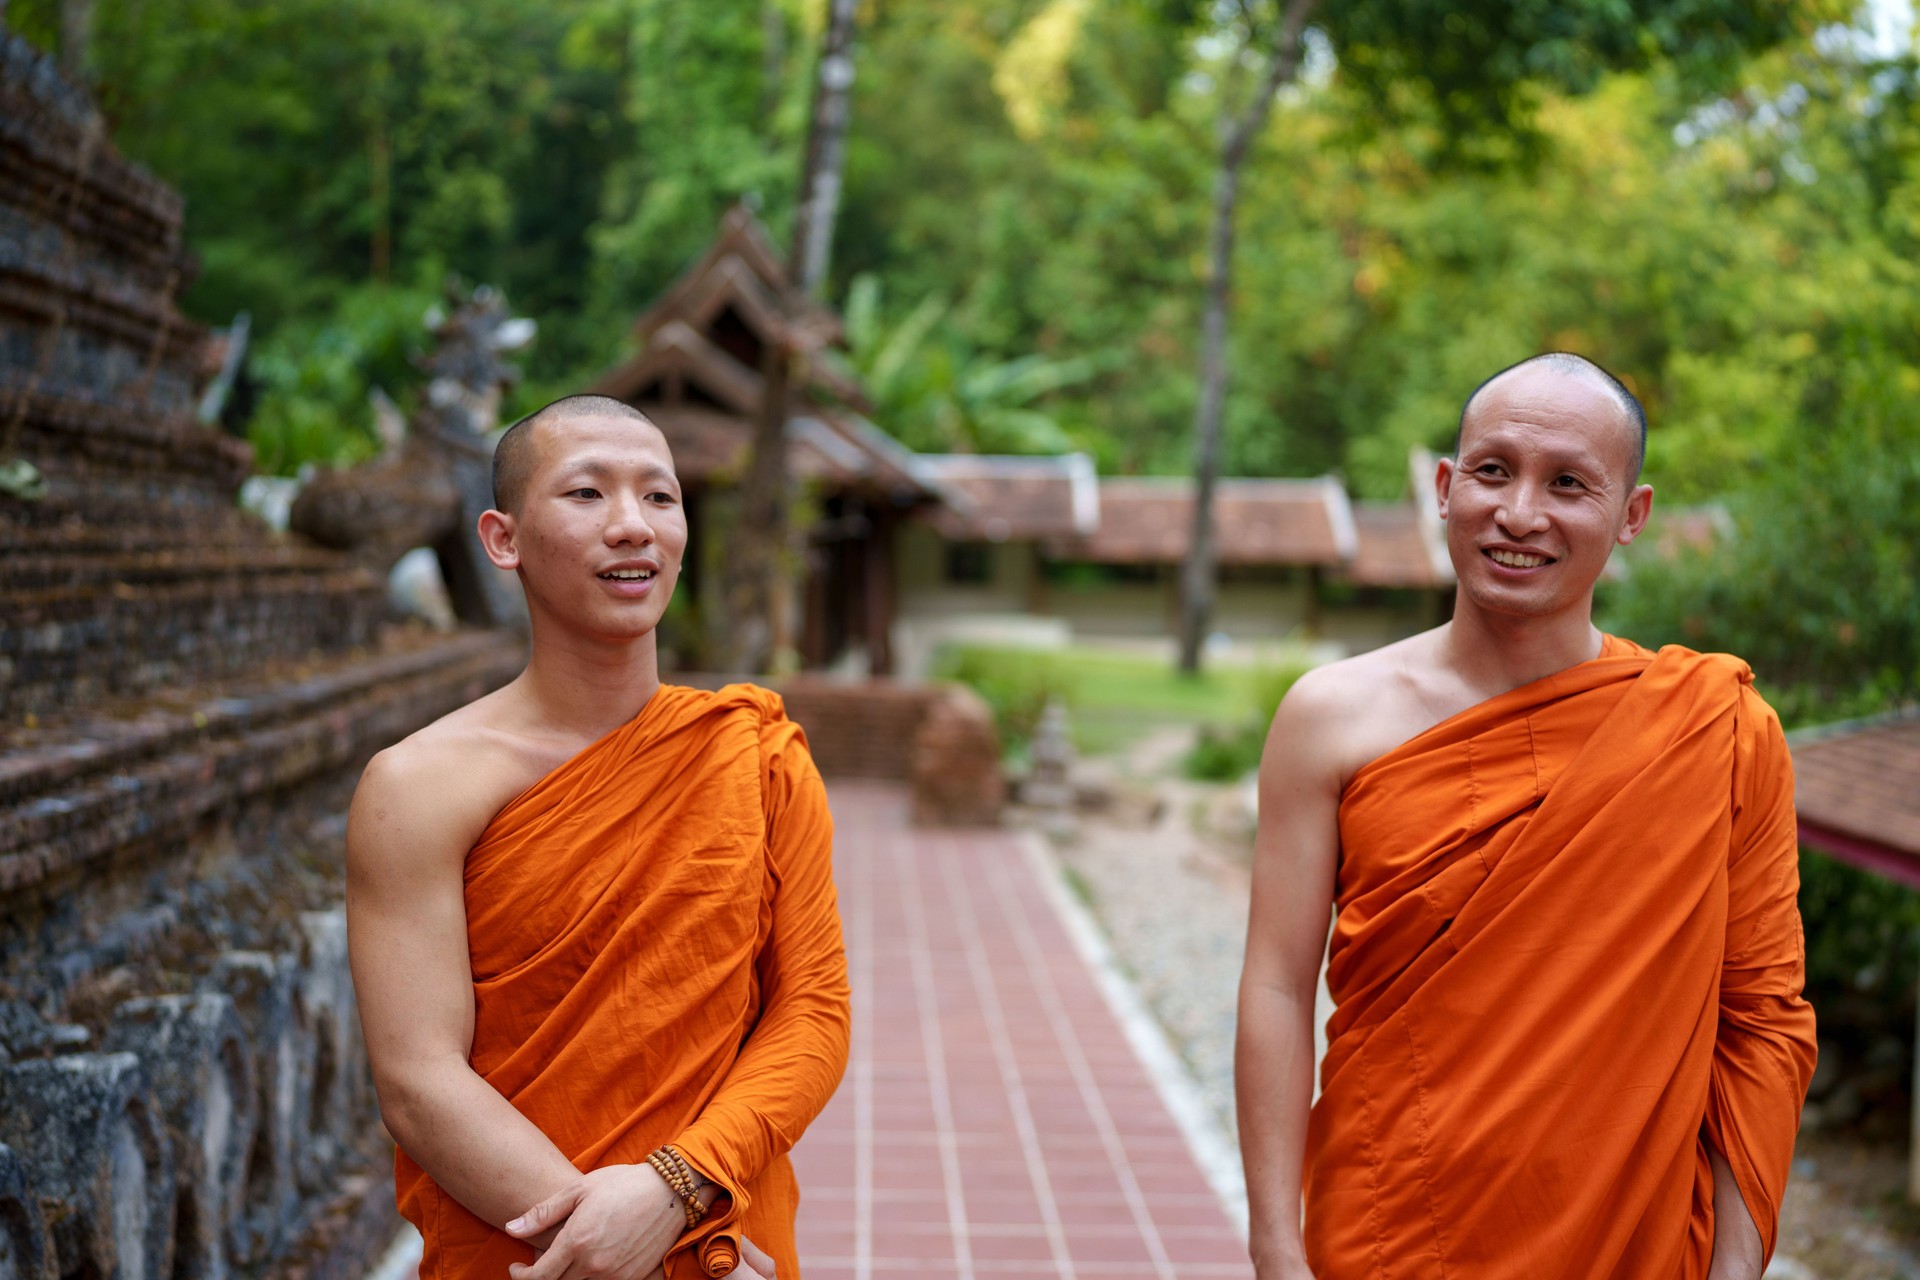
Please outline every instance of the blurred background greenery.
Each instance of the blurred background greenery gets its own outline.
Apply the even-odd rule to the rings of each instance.
[[[1445,93],[1413,94],[1407,54],[1354,19],[1439,23],[1453,5],[1351,5],[1339,47],[1309,28],[1304,69],[1255,138],[1241,193],[1223,471],[1243,475],[1342,475],[1360,497],[1399,498],[1410,446],[1448,447],[1462,395],[1490,371],[1545,348],[1583,351],[1617,371],[1647,403],[1652,429],[1647,475],[1664,501],[1724,503],[1734,531],[1710,553],[1643,564],[1603,599],[1603,622],[1649,645],[1672,640],[1746,655],[1790,726],[1874,713],[1920,697],[1920,88],[1911,39],[1887,39],[1885,4],[1850,29],[1806,3],[1781,39],[1721,41],[1713,84],[1667,53],[1689,47],[1672,29],[1705,2],[1668,5],[1590,66],[1573,40],[1543,41],[1479,103],[1469,66]],[[250,428],[264,471],[364,456],[374,448],[368,391],[416,397],[420,317],[449,273],[498,286],[541,330],[508,416],[576,387],[626,352],[630,319],[708,240],[723,209],[746,197],[780,235],[791,219],[821,0],[94,0],[93,77],[121,147],[186,193],[190,241],[204,265],[186,306],[212,325],[252,313],[261,395]],[[849,319],[849,359],[876,395],[875,421],[919,449],[1091,453],[1107,474],[1188,471],[1206,235],[1227,51],[1201,5],[1152,0],[867,0],[861,11],[848,169],[828,297]],[[1812,856],[1805,866],[1815,992],[1824,1007],[1914,1008],[1915,898]],[[1014,746],[1049,693],[1075,700],[1091,746],[1117,721],[1155,713],[1158,686],[1081,661],[953,653],[947,669],[988,693]],[[1247,768],[1286,673],[1222,671],[1174,693],[1212,730],[1189,767],[1220,775]],[[6,20],[45,47],[58,45],[58,0],[10,0]]]

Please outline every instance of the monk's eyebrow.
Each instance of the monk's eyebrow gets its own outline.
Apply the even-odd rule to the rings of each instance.
[[[1604,463],[1598,455],[1586,449],[1561,451],[1549,448],[1545,452],[1545,458],[1550,465],[1558,469],[1574,470],[1589,473],[1605,471]],[[1498,433],[1490,433],[1462,448],[1460,456],[1463,462],[1469,459],[1480,460],[1488,456],[1505,457],[1517,447],[1514,439]]]

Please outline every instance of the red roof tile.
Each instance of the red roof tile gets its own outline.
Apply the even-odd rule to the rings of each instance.
[[[916,472],[948,495],[956,495],[963,500],[930,513],[930,520],[943,537],[958,541],[1040,540],[1052,537],[1069,537],[1094,531],[1100,519],[1098,484],[1091,458],[1076,453],[1060,456],[1025,456],[952,454],[920,455],[915,461]]]
[[[1890,717],[1794,735],[1792,751],[1796,778],[1796,806],[1802,823],[1853,841],[1882,848],[1920,863],[1920,709],[1912,709]],[[1819,833],[1808,833],[1809,842],[1819,845]]]
[[[1337,572],[1337,577],[1354,585],[1405,588],[1446,588],[1456,580],[1439,527],[1424,527],[1419,509],[1412,503],[1355,502],[1353,510],[1357,547],[1353,560]]]
[[[1330,476],[1312,479],[1222,479],[1215,492],[1214,525],[1218,562],[1224,565],[1338,565],[1355,554],[1356,538],[1350,503],[1342,485]],[[1178,563],[1184,558],[1192,529],[1193,481],[1180,477],[1103,478],[1099,486],[1099,527],[1089,535],[1050,540],[1047,553],[1058,559],[1121,564]]]

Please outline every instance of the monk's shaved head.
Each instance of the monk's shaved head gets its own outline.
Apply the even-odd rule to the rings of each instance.
[[[492,494],[494,509],[516,515],[525,497],[528,483],[538,460],[537,437],[542,428],[566,421],[590,417],[630,418],[654,427],[653,422],[637,409],[621,400],[598,394],[574,394],[557,399],[512,424],[497,441],[492,464]]]
[[[1457,460],[1465,429],[1484,393],[1511,376],[1527,371],[1554,373],[1584,381],[1605,391],[1618,404],[1624,425],[1630,433],[1628,485],[1636,484],[1645,460],[1647,428],[1644,408],[1625,384],[1597,363],[1579,355],[1563,352],[1550,352],[1521,361],[1502,370],[1483,381],[1467,399],[1462,409],[1453,451]]]

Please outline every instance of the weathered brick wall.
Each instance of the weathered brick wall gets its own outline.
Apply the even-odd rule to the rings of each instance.
[[[447,636],[385,627],[380,579],[341,556],[273,534],[235,502],[250,450],[193,418],[193,376],[205,336],[175,305],[192,267],[181,246],[179,197],[116,154],[90,101],[0,23],[0,465],[31,464],[44,492],[0,492],[0,1276],[345,1279],[362,1275],[397,1223],[346,961],[341,865],[344,806],[370,753],[512,677],[524,658],[517,638],[477,631]]]
[[[175,299],[194,271],[181,242],[181,204],[178,195],[117,154],[87,97],[59,77],[48,60],[0,27],[0,464],[26,461],[38,471],[46,490],[35,502],[0,496],[0,603],[0,721],[56,715],[66,706],[244,672],[255,661],[348,650],[371,642],[381,614],[382,585],[372,573],[271,535],[236,506],[234,495],[252,460],[248,446],[194,420],[194,380],[206,332],[179,312]]]

